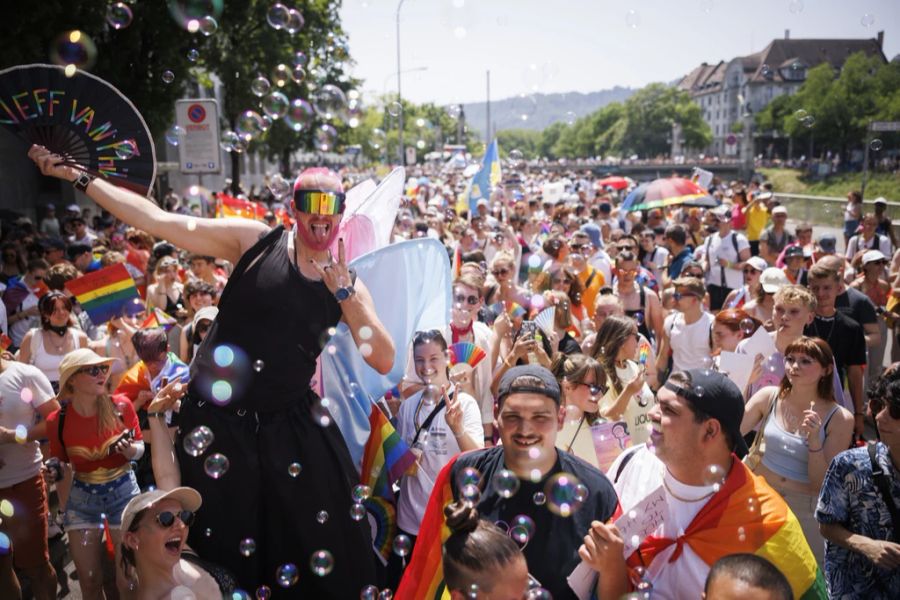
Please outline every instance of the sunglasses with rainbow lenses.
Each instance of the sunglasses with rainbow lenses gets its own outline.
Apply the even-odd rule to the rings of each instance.
[[[294,200],[297,210],[304,213],[311,214],[329,216],[338,215],[343,213],[345,205],[345,193],[317,191],[313,190],[295,190],[294,195]]]

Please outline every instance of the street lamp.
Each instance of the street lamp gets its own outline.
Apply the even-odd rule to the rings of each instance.
[[[397,49],[397,74],[398,96],[398,103],[400,107],[400,112],[398,118],[398,137],[400,158],[400,164],[405,167],[405,152],[403,138],[403,133],[404,125],[402,104],[401,81],[401,64],[400,41],[400,12],[405,0],[399,0],[396,11],[396,27]]]

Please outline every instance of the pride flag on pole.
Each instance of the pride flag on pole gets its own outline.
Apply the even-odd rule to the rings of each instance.
[[[415,461],[415,457],[381,410],[373,404],[369,419],[371,432],[364,449],[361,471],[361,482],[371,488],[373,496],[378,496],[393,501],[395,496],[392,487]]]
[[[482,167],[475,175],[469,184],[467,192],[468,198],[468,207],[470,216],[476,213],[477,203],[480,199],[489,200],[491,193],[493,187],[500,183],[502,176],[499,155],[499,150],[496,138],[488,146],[482,161]]]
[[[65,284],[66,289],[73,294],[81,306],[88,314],[94,324],[99,325],[126,313],[128,305],[140,299],[135,283],[129,274],[124,264],[115,264],[70,281]]]

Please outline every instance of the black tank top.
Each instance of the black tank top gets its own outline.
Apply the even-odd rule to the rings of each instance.
[[[232,395],[224,405],[229,409],[268,412],[282,409],[302,397],[310,397],[309,382],[315,371],[316,363],[327,329],[337,325],[342,315],[341,307],[323,282],[309,280],[300,273],[288,255],[289,233],[279,226],[245,253],[223,292],[216,320],[197,352],[192,367],[191,393],[210,399],[211,387],[219,381],[227,381]],[[216,349],[224,344],[238,348],[243,352],[221,352],[216,357]],[[261,253],[261,257],[253,265],[240,264]]]

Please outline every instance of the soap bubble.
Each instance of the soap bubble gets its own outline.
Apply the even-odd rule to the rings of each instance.
[[[280,173],[276,173],[269,178],[268,188],[275,198],[280,200],[290,195],[292,190],[291,183],[286,180]],[[256,361],[260,363],[260,367],[257,371],[261,370],[262,366],[262,361]],[[254,368],[256,368],[256,364],[254,364]]]
[[[311,405],[311,411],[314,421],[322,427],[327,427],[331,425],[332,419],[329,409],[332,401],[326,397],[319,399]]]
[[[187,131],[181,126],[176,124],[167,130],[165,137],[166,141],[171,145],[177,147],[183,140],[187,134]]]
[[[351,495],[354,501],[358,503],[364,502],[366,500],[371,496],[372,492],[371,488],[369,486],[361,484],[357,484],[353,489]]]
[[[379,591],[377,587],[373,585],[367,585],[361,589],[360,596],[360,600],[376,600]]]
[[[228,458],[224,455],[220,453],[214,453],[206,458],[204,462],[204,472],[210,477],[214,479],[219,479],[227,473],[230,465]]]
[[[15,441],[20,444],[25,444],[28,440],[28,428],[24,424],[20,424],[15,427],[14,434]]]
[[[532,500],[534,504],[538,506],[543,506],[546,502],[546,496],[544,492],[538,491],[533,494]]]
[[[107,10],[106,19],[107,23],[116,30],[127,28],[133,22],[133,14],[131,8],[126,4],[122,2],[117,2],[110,5]]]
[[[286,64],[278,64],[273,69],[271,73],[271,82],[276,86],[280,88],[285,86],[292,77],[291,69]]]
[[[802,122],[808,115],[808,112],[804,109],[799,109],[794,112],[794,116],[797,120]]]
[[[287,113],[284,117],[284,122],[294,131],[299,132],[309,128],[314,118],[314,113],[312,108],[309,103],[302,99],[294,99],[290,104]]]
[[[288,473],[293,479],[299,476],[302,470],[302,465],[298,462],[292,462],[288,467]]]
[[[115,152],[118,158],[122,160],[130,159],[138,153],[137,144],[132,140],[124,140],[115,144]]]
[[[789,11],[793,14],[797,14],[801,13],[804,9],[804,2],[801,0],[791,0],[788,5]]]
[[[288,13],[288,19],[284,26],[284,30],[293,35],[300,31],[305,23],[305,20],[300,12],[295,9],[290,9]]]
[[[182,585],[178,585],[171,589],[169,596],[169,600],[197,600],[196,594],[189,587]]]
[[[199,20],[199,30],[204,36],[208,37],[212,35],[216,32],[218,28],[218,24],[215,18],[211,16],[207,15]]]
[[[705,389],[703,386],[697,385],[698,386],[694,386],[693,391],[695,395],[702,398],[705,393]]]
[[[392,590],[389,589],[385,589],[380,592],[378,596],[378,600],[393,600],[393,594]]]
[[[344,92],[336,86],[331,84],[326,84],[319,89],[313,98],[313,106],[319,116],[326,120],[334,120],[342,117],[347,108],[347,98]]]
[[[323,511],[319,511],[316,515],[316,521],[320,524],[324,524],[328,521],[329,517],[329,513],[327,511],[321,510]]]
[[[243,145],[242,141],[234,131],[226,130],[222,132],[220,143],[220,146],[224,151],[229,152],[236,151],[241,153]],[[241,147],[240,151],[237,147]]]
[[[536,527],[534,520],[529,515],[521,514],[514,517],[510,524],[509,535],[516,541],[521,544],[527,543],[535,533]]]
[[[703,478],[704,484],[713,487],[714,491],[718,492],[721,488],[721,486],[724,482],[727,475],[727,471],[722,465],[711,464],[704,469]]]
[[[242,394],[251,379],[250,362],[245,352],[240,348],[233,345],[223,344],[212,349],[213,368],[205,370],[202,374],[198,374],[194,381],[201,394],[206,398],[220,406],[229,403],[234,397]]]
[[[214,435],[211,429],[204,425],[200,425],[192,430],[190,433],[183,438],[183,448],[188,455],[195,457],[199,457],[207,450],[214,440]]]
[[[477,485],[469,484],[459,488],[460,492],[460,497],[464,500],[476,504],[480,501],[481,495],[481,490]]]
[[[58,35],[50,49],[50,59],[54,64],[86,70],[91,68],[96,60],[97,50],[93,40],[85,33],[79,30],[71,30]],[[74,76],[74,69],[70,75],[67,68],[66,76]]]
[[[465,467],[460,470],[456,477],[457,487],[461,488],[467,485],[472,485],[479,486],[482,479],[482,475],[475,467]]]
[[[446,107],[446,112],[451,119],[456,120],[461,116],[462,110],[461,106],[457,104],[451,104]]]
[[[280,586],[287,588],[296,584],[299,578],[298,568],[292,563],[286,563],[276,568],[276,580]]]
[[[774,73],[771,68],[768,64],[763,64],[760,69],[760,74],[766,79],[771,79],[774,77]]]
[[[239,546],[239,551],[243,556],[248,557],[253,554],[256,550],[256,541],[252,538],[246,538],[241,540]]]
[[[167,84],[171,84],[175,79],[175,74],[170,70],[165,70],[161,75],[162,81]]]
[[[412,542],[408,536],[401,534],[395,537],[392,544],[393,552],[400,557],[404,557],[408,555],[412,549]]]
[[[502,469],[495,474],[493,480],[493,484],[498,494],[504,498],[511,498],[518,491],[520,484],[518,477],[510,470],[506,469]]]
[[[392,117],[399,117],[402,111],[402,104],[396,101],[390,103],[387,107],[388,114]]]
[[[272,592],[270,587],[266,585],[262,585],[257,588],[256,593],[256,600],[270,600]]]
[[[328,124],[321,124],[316,128],[314,136],[316,148],[323,152],[329,152],[333,147],[337,138],[337,132],[335,128]]]
[[[267,13],[267,21],[270,26],[277,30],[285,27],[290,19],[290,10],[284,5],[280,3],[274,3],[269,9]]]
[[[291,60],[292,64],[296,67],[305,67],[309,64],[309,59],[305,53],[301,51],[296,51],[293,55]]]
[[[363,504],[357,503],[352,504],[349,512],[351,519],[355,521],[359,521],[363,520],[366,516],[367,512]]]
[[[518,149],[514,149],[509,152],[508,157],[509,161],[515,166],[516,166],[524,160],[524,156],[522,152]]]
[[[238,117],[235,130],[238,135],[249,141],[259,137],[262,133],[263,127],[261,116],[256,111],[248,110],[244,110]]]
[[[577,116],[575,112],[571,111],[567,111],[565,114],[565,123],[570,126],[574,125],[577,120]]]
[[[534,95],[523,93],[512,99],[512,110],[515,118],[523,122],[526,122],[533,117],[537,109],[537,101]]]
[[[306,77],[306,72],[304,67],[295,65],[291,69],[291,79],[296,83],[302,83]]]
[[[862,16],[860,20],[861,25],[866,28],[870,28],[875,22],[875,16],[867,13]]]
[[[261,103],[263,112],[273,119],[278,119],[284,117],[287,113],[289,108],[290,102],[287,96],[280,92],[274,92],[264,97]]]
[[[190,62],[195,62],[199,59],[200,55],[198,50],[192,48],[188,51],[186,56]]]
[[[641,21],[640,16],[635,9],[630,9],[626,12],[625,21],[626,26],[632,29],[637,29],[640,25]]]
[[[814,116],[813,115],[809,115],[803,119],[802,123],[805,127],[810,128],[814,126],[816,120]]]
[[[332,554],[327,550],[318,550],[311,555],[310,562],[310,568],[314,574],[321,577],[329,574],[333,570],[334,564],[334,560]]]
[[[271,86],[269,80],[261,75],[258,75],[251,83],[251,92],[258,97],[262,97],[267,94]]]
[[[756,326],[755,322],[749,318],[744,318],[740,323],[740,328],[744,335],[749,336],[753,334],[755,330]]]
[[[378,150],[386,145],[387,137],[385,132],[378,128],[376,128],[371,131],[369,139],[369,144],[374,150]]]
[[[526,600],[553,600],[551,593],[543,587],[537,587],[528,590],[525,597]]]
[[[580,508],[585,499],[582,483],[573,475],[568,473],[558,473],[550,478],[545,485],[545,493],[547,500],[547,507],[556,514],[564,517],[568,517]]]
[[[871,140],[870,145],[870,149],[873,151],[877,152],[882,150],[883,146],[883,141],[880,139],[875,139]]]
[[[171,16],[181,28],[193,33],[199,31],[204,18],[210,17],[216,19],[221,15],[223,8],[224,0],[167,0],[168,9]]]

